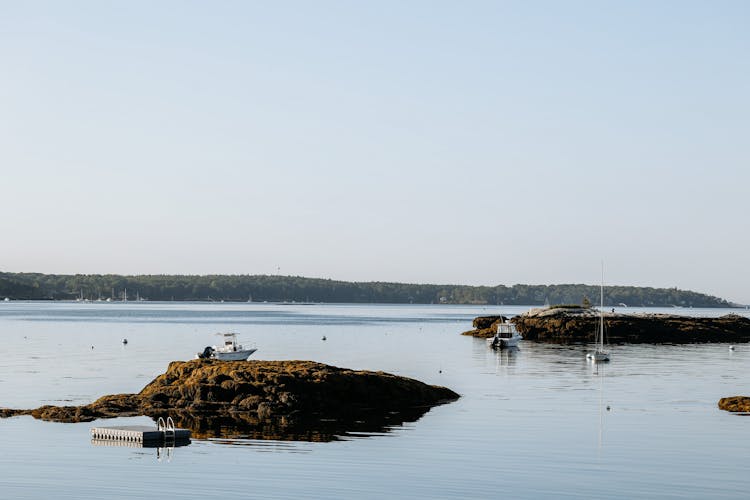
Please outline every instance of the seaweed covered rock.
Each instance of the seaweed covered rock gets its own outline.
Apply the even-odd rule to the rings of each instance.
[[[256,412],[260,418],[299,413],[331,418],[374,409],[388,411],[410,406],[429,406],[458,397],[454,392],[442,387],[431,386],[415,380],[382,372],[357,371],[335,367],[310,361],[262,361],[230,362],[211,360],[197,360],[186,362],[171,362],[168,370],[145,387],[138,395],[143,410],[149,411],[173,408],[213,412]]]
[[[381,372],[351,370],[309,361],[240,361],[194,360],[172,362],[165,373],[157,377],[137,394],[122,394],[105,396],[88,405],[80,406],[45,406],[32,410],[0,410],[0,416],[29,414],[39,419],[63,422],[80,422],[109,417],[147,415],[153,418],[172,416],[178,424],[198,429],[208,435],[221,435],[220,429],[239,429],[248,434],[248,426],[261,435],[282,435],[288,428],[302,434],[310,432],[307,424],[325,421],[348,422],[374,421],[377,425],[373,430],[402,421],[417,419],[434,405],[454,400],[460,396],[449,389],[425,384],[416,380]],[[258,431],[261,426],[267,426],[266,431]]]
[[[706,317],[694,317],[664,314],[629,314],[606,312],[604,316],[606,337],[610,343],[690,343],[713,342],[750,342],[750,319],[736,314],[730,314],[716,318]],[[594,342],[600,314],[597,309],[576,307],[553,307],[532,309],[514,317],[510,321],[514,323],[520,334],[527,340],[564,344]],[[492,328],[484,329],[476,327],[485,325],[490,317],[478,317],[474,322],[476,329],[463,334],[482,337],[491,336]]]
[[[721,398],[718,403],[718,407],[723,410],[731,412],[746,413],[750,413],[750,396],[733,396],[729,397]]]
[[[506,316],[498,315],[492,315],[490,316],[484,316],[476,317],[473,321],[474,330],[463,332],[462,335],[469,335],[484,338],[489,338],[494,336],[496,331],[496,324],[509,320]]]

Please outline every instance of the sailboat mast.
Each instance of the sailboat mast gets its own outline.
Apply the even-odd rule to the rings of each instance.
[[[608,352],[604,350],[604,304],[603,300],[604,294],[604,263],[602,259],[601,268],[600,302],[598,331],[596,331],[594,342],[595,346],[594,352],[586,354],[587,359],[597,362],[609,361],[610,357]]]
[[[604,266],[602,260],[601,267],[601,276],[600,299],[600,330],[599,334],[600,348],[602,351],[604,347],[604,337],[603,300],[604,276]]]

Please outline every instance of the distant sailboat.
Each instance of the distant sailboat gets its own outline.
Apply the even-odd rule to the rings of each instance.
[[[587,359],[596,362],[606,362],[610,360],[610,355],[608,350],[605,350],[604,341],[604,315],[603,300],[604,278],[604,267],[602,261],[602,278],[600,292],[599,327],[595,339],[596,346],[594,352],[587,353]]]

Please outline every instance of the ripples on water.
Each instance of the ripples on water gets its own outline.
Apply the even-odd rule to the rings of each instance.
[[[356,369],[383,370],[450,387],[463,395],[457,402],[434,408],[419,420],[370,432],[341,432],[334,442],[314,442],[215,437],[194,440],[190,446],[167,450],[91,446],[88,424],[55,424],[24,417],[0,420],[0,497],[7,498],[207,498],[228,495],[286,498],[499,498],[627,498],[642,497],[745,498],[750,484],[746,472],[749,419],[719,411],[715,404],[721,396],[750,393],[747,377],[750,346],[740,345],[731,353],[725,344],[670,346],[638,345],[612,346],[613,361],[597,367],[584,360],[585,348],[525,343],[516,351],[491,351],[484,340],[460,336],[476,315],[521,312],[526,308],[503,307],[136,303],[118,304],[18,303],[0,303],[0,406],[28,408],[46,404],[84,404],[108,393],[137,392],[174,359],[187,359],[214,341],[213,332],[228,329],[241,331],[243,341],[257,343],[257,359],[309,359]],[[146,424],[149,418],[102,420],[99,425]],[[727,310],[677,310],[685,314],[719,316]]]

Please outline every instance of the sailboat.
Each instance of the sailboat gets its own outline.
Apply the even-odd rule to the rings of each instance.
[[[604,267],[602,262],[602,280],[600,290],[599,327],[595,339],[595,351],[587,353],[586,358],[595,362],[608,362],[610,358],[609,350],[605,350],[604,343],[604,313],[603,300],[604,278]]]

